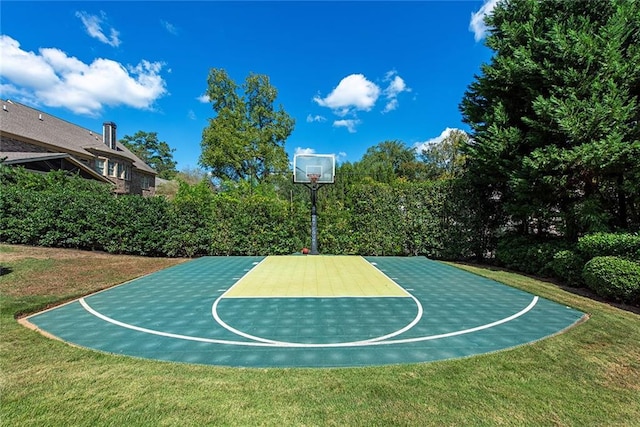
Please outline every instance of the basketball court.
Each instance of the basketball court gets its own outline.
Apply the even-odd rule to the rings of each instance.
[[[507,349],[531,343],[558,333],[574,325],[583,318],[583,313],[536,296],[423,257],[293,256],[259,257],[204,257],[172,267],[27,318],[26,322],[45,333],[72,344],[107,353],[176,362],[243,367],[347,367],[415,363],[465,357]]]
[[[293,182],[308,187],[311,197],[311,256],[225,257],[205,257],[170,268],[27,318],[25,322],[45,333],[72,344],[108,353],[177,362],[245,367],[346,367],[414,363],[464,357],[506,349],[533,342],[560,332],[578,322],[584,314],[575,310],[423,257],[403,258],[390,257],[320,256],[318,251],[316,198],[318,189],[335,181],[335,159],[334,155],[301,154],[294,156]]]

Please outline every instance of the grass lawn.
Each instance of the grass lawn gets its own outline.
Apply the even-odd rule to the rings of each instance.
[[[145,258],[66,250],[0,245],[0,264],[10,271],[0,277],[0,424],[10,426],[93,426],[276,425],[385,426],[389,425],[444,426],[481,425],[640,426],[640,315],[559,289],[556,285],[508,272],[464,265],[460,267],[589,313],[591,319],[565,333],[516,349],[459,360],[398,366],[339,369],[240,369],[158,362],[104,354],[75,347],[45,337],[18,324],[16,314],[27,313],[138,277],[183,260]]]

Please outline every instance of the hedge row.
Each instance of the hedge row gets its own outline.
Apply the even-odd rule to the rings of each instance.
[[[234,191],[213,192],[207,184],[190,185],[182,183],[175,198],[171,201],[161,197],[113,196],[104,185],[57,173],[38,175],[0,165],[0,182],[3,188],[0,198],[0,241],[21,244],[66,247],[121,253],[158,256],[247,255],[288,254],[310,245],[310,209],[308,197],[282,199],[274,193]],[[451,186],[445,183],[402,183],[391,185],[370,182],[355,184],[339,197],[329,191],[319,191],[318,241],[321,252],[330,254],[393,255],[425,255],[435,258],[464,258],[474,255],[474,244],[458,214],[463,210],[454,205]]]
[[[279,200],[255,196],[242,199],[242,208],[238,208],[239,200],[212,193],[206,184],[191,186],[183,183],[175,200],[170,201],[162,197],[145,198],[131,195],[115,197],[106,186],[58,173],[43,175],[30,174],[20,170],[0,167],[0,183],[3,187],[0,196],[0,241],[9,243],[97,250],[113,253],[155,256],[172,256],[281,254],[294,252],[302,246],[295,224],[299,217],[289,209],[289,205]]]
[[[502,266],[525,273],[558,278],[569,285],[579,287],[586,286],[602,297],[615,301],[633,304],[639,303],[640,281],[640,235],[626,233],[598,233],[584,236],[575,245],[560,239],[542,239],[530,236],[505,235],[499,240],[496,252],[496,261]]]
[[[501,238],[498,242],[496,252],[496,261],[501,265],[511,269],[530,274],[545,276],[552,276],[554,272],[554,255],[571,247],[570,243],[564,240],[558,239],[547,239],[543,240],[539,238],[530,236],[507,235]]]
[[[604,256],[615,256],[634,261],[640,261],[640,235],[636,234],[620,233],[594,233],[596,234],[587,235],[579,239],[577,249],[584,258],[589,259]]]
[[[590,260],[584,267],[583,276],[587,286],[599,295],[607,299],[620,302],[634,304],[640,303],[640,264],[628,260],[613,256],[599,256]]]

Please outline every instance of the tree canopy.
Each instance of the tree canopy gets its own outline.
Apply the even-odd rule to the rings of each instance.
[[[273,105],[277,97],[277,89],[271,85],[268,76],[253,73],[249,74],[240,88],[228,75],[225,70],[212,68],[209,73],[207,93],[216,116],[209,120],[209,125],[204,129],[201,143],[202,151],[200,158],[200,166],[210,170],[214,178],[238,181],[261,182],[273,174],[288,170],[288,157],[284,147],[286,140],[294,130],[294,121],[281,106],[277,109]]]
[[[639,222],[640,148],[640,3],[623,0],[605,0],[585,2],[569,2],[516,0],[499,3],[486,21],[492,30],[485,43],[495,52],[490,64],[482,66],[482,72],[469,87],[461,104],[464,119],[473,128],[473,141],[466,146],[469,162],[469,177],[488,198],[499,199],[504,210],[522,234],[560,232],[574,238],[585,232],[629,227]]]
[[[368,176],[376,181],[390,183],[397,179],[403,179],[412,181],[424,178],[425,165],[417,160],[417,154],[415,149],[408,146],[403,142],[398,140],[390,140],[381,142],[367,149],[361,160],[357,162],[356,167],[364,176]]]
[[[173,153],[175,149],[170,148],[168,144],[163,141],[159,141],[156,132],[150,132],[138,131],[132,136],[126,135],[119,141],[158,173],[158,177],[165,179],[171,179],[177,174],[176,163],[173,159]]]
[[[429,145],[421,150],[419,156],[426,166],[428,178],[433,179],[457,178],[462,176],[465,170],[466,157],[462,152],[463,147],[469,143],[469,135],[464,131],[457,129],[451,129],[445,137],[440,141]]]

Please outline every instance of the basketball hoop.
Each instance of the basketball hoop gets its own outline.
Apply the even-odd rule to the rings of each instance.
[[[317,192],[323,186],[334,183],[335,175],[335,156],[323,154],[295,154],[293,161],[293,183],[303,185],[309,189],[311,194],[311,246],[308,252],[311,255],[318,255],[317,222]]]
[[[320,177],[320,174],[317,174],[311,173],[306,175],[312,185],[317,185],[317,182]]]

